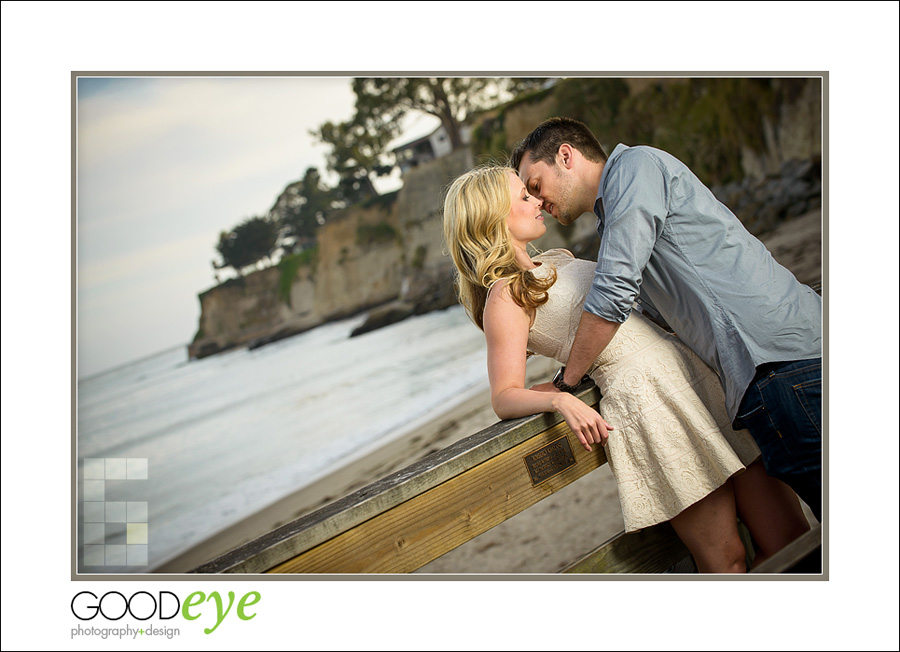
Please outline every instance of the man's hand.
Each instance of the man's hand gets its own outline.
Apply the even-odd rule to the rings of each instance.
[[[561,393],[559,389],[551,382],[539,383],[541,384],[534,385],[529,389],[536,391],[554,393]]]

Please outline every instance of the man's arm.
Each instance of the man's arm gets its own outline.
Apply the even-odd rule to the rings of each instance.
[[[660,168],[650,156],[637,147],[621,153],[617,162],[609,167],[604,187],[605,226],[598,256],[598,264],[567,364],[563,380],[568,384],[576,384],[614,337],[620,324],[626,320],[639,293],[643,271],[665,224],[667,213],[667,184]]]
[[[634,299],[639,293],[642,274],[664,225],[667,214],[667,188],[665,179],[660,168],[652,158],[638,148],[633,148],[622,153],[616,163],[608,168],[604,188],[605,226],[598,256],[598,264],[567,364],[563,380],[567,385],[576,385],[613,338],[620,324],[626,320],[632,309]]]
[[[593,363],[613,338],[620,324],[608,321],[589,312],[583,312],[577,332],[571,349],[563,379],[566,384],[573,386],[578,385]],[[534,390],[548,392],[561,392],[551,381],[530,387]]]
[[[614,337],[620,325],[588,312],[583,312],[567,363],[563,380],[566,384],[574,386],[578,384],[596,359]]]

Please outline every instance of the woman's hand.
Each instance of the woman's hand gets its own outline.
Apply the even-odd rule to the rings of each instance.
[[[595,443],[605,446],[609,437],[609,431],[615,429],[602,418],[598,411],[584,403],[576,397],[570,394],[561,392],[553,397],[553,408],[562,415],[570,428],[578,438],[582,446],[588,451],[592,451],[591,444]]]

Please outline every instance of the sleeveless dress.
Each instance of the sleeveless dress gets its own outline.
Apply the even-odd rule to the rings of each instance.
[[[627,533],[667,521],[724,484],[729,477],[741,471],[761,454],[747,430],[735,431],[727,415],[724,394],[718,375],[678,338],[664,331],[634,310],[588,372],[602,394],[598,410],[612,427],[605,451],[617,485]],[[532,259],[542,264],[531,272],[540,278],[549,274],[551,266],[557,270],[557,279],[549,291],[549,301],[538,308],[529,334],[528,350],[566,363],[583,310],[582,306],[591,287],[596,263],[572,258],[566,251],[553,249]]]

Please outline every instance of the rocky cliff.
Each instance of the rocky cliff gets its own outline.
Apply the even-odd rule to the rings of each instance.
[[[329,321],[348,316],[399,297],[404,268],[401,244],[393,206],[389,204],[358,208],[335,215],[321,230],[317,247],[283,259],[278,265],[227,282],[200,294],[201,312],[199,330],[189,349],[190,358],[199,358],[240,346],[256,346],[310,329]]]

